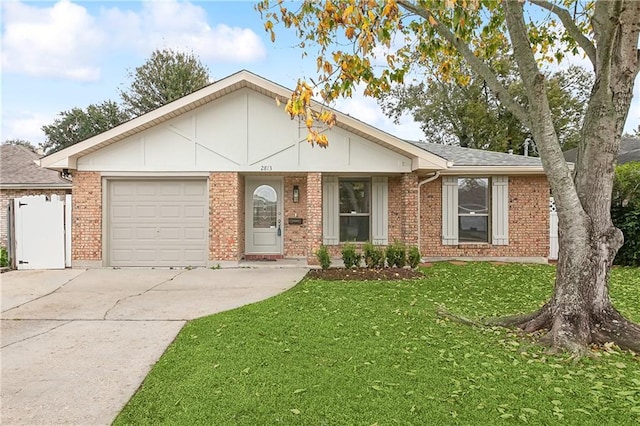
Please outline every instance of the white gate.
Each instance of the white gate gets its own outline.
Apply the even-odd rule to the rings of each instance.
[[[44,195],[22,197],[13,200],[12,213],[14,243],[13,250],[16,269],[63,269],[70,264],[70,226],[65,227],[65,222],[70,225],[71,195],[66,195],[65,200],[54,194],[50,200]]]
[[[549,260],[557,260],[558,258],[559,247],[558,238],[558,219],[556,207],[553,197],[550,197],[550,230],[549,228],[550,236],[550,245]]]

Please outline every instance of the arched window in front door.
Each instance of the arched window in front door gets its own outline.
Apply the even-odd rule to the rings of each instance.
[[[275,228],[277,219],[277,194],[274,188],[268,185],[259,185],[253,193],[253,228]]]

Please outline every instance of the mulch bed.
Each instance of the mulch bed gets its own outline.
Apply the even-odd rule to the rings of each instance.
[[[313,269],[308,272],[307,277],[313,279],[318,279],[330,281],[364,281],[368,280],[379,281],[406,280],[423,278],[424,274],[418,270],[413,270],[406,268],[384,268],[380,269],[358,268],[349,269],[343,268],[330,268],[325,270],[319,269]]]

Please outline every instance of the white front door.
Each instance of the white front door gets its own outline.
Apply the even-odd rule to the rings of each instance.
[[[246,254],[282,254],[283,229],[282,212],[283,208],[282,197],[282,178],[246,177]]]

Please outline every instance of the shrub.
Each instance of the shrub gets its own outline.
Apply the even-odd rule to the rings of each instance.
[[[343,246],[342,251],[342,259],[344,263],[345,268],[360,267],[361,255],[356,252],[356,246],[352,244],[348,243]]]
[[[413,246],[409,249],[407,257],[409,265],[412,269],[416,269],[420,263],[421,259],[421,254],[417,246]]]
[[[383,268],[385,264],[385,254],[382,248],[374,245],[368,241],[363,247],[363,252],[365,264],[367,268]]]
[[[386,250],[386,257],[388,266],[391,267],[403,268],[406,264],[406,247],[401,243],[396,241],[391,245],[388,246]]]
[[[4,247],[0,247],[0,267],[8,267],[9,265],[9,258],[7,249]]]
[[[615,259],[615,263],[620,265],[635,266],[640,266],[640,162],[631,162],[616,167],[616,171],[613,190],[611,214],[614,225],[620,229],[624,235],[624,244],[619,250]]]
[[[329,268],[331,264],[331,258],[326,246],[322,245],[321,245],[319,249],[317,250],[316,255],[322,269],[325,270]]]

